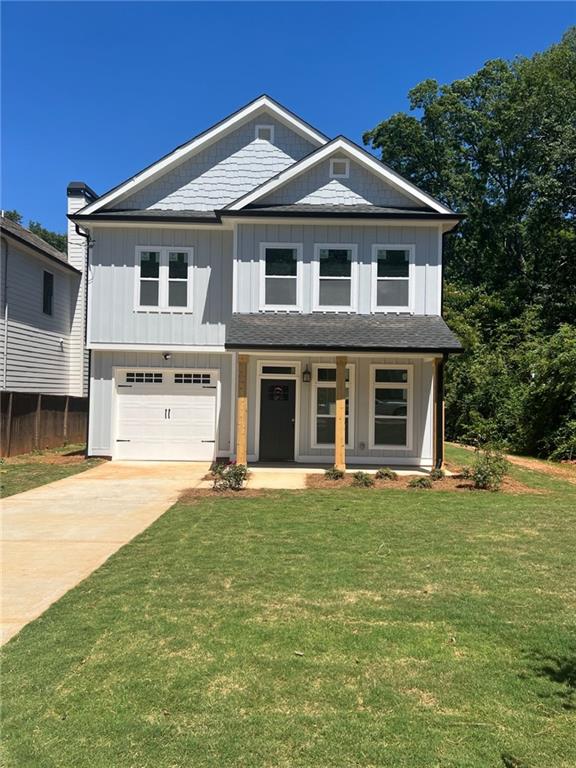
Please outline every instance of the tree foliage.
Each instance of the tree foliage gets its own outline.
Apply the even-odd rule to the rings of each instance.
[[[465,354],[450,361],[447,374],[447,431],[452,438],[504,439],[512,448],[560,457],[576,455],[576,360],[574,356],[576,299],[576,27],[566,33],[561,42],[531,58],[489,61],[472,76],[444,86],[428,79],[409,91],[410,114],[398,113],[366,133],[363,140],[381,151],[384,162],[466,217],[455,233],[445,239],[445,318],[466,345]]]
[[[67,235],[58,233],[45,228],[38,222],[30,220],[28,225],[28,229],[58,250],[64,253],[67,251]],[[18,224],[22,225],[23,217],[17,210],[4,211],[4,217]]]

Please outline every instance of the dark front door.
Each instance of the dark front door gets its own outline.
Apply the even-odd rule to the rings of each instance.
[[[263,461],[294,461],[295,411],[295,380],[280,380],[261,379],[260,437],[260,444],[259,459]]]

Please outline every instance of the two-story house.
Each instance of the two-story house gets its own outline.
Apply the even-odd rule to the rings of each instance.
[[[443,235],[457,225],[460,217],[342,135],[332,140],[266,95],[262,96],[101,196],[76,183],[69,198],[70,239],[89,251],[87,345],[90,351],[89,454],[122,459],[208,460],[226,455],[242,463],[258,461],[430,466],[442,463],[443,364],[447,354],[461,347],[441,317]]]

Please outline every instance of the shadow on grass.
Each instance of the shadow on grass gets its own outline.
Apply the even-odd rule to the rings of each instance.
[[[536,676],[547,679],[561,687],[553,693],[541,694],[544,699],[553,696],[559,699],[563,708],[569,710],[576,710],[576,654],[570,657],[566,656],[557,656],[535,652],[530,655],[532,671]]]

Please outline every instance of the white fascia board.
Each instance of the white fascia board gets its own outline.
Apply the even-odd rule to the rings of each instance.
[[[400,227],[427,227],[436,229],[439,221],[435,219],[427,219],[424,213],[421,218],[415,219],[357,218],[341,216],[332,218],[306,217],[295,215],[288,217],[280,217],[234,216],[226,216],[223,221],[237,226],[244,224],[276,225],[288,225],[343,226]],[[459,218],[443,219],[443,225],[447,225],[444,231],[448,231],[460,222]]]
[[[170,153],[166,156],[82,209],[78,213],[89,214],[128,194],[174,166],[182,162],[260,111],[265,109],[272,113],[281,121],[287,124],[299,133],[319,145],[323,145],[329,142],[327,138],[267,97],[262,96],[248,105],[189,142]]]
[[[101,351],[110,352],[117,351],[140,352],[201,353],[233,354],[231,350],[227,350],[224,346],[212,345],[190,345],[174,344],[168,343],[163,345],[153,344],[117,343],[101,342],[91,342],[86,345],[86,348],[95,351]]]
[[[304,159],[297,162],[264,184],[228,205],[225,209],[230,210],[239,210],[276,190],[331,155],[339,151],[343,151],[373,172],[407,195],[443,214],[449,214],[454,212],[417,187],[344,138],[340,137],[320,148],[315,152]]]

